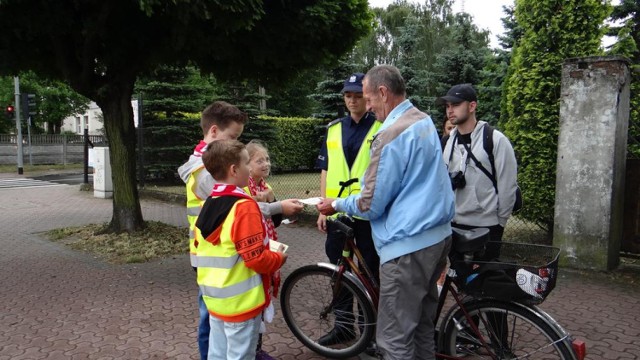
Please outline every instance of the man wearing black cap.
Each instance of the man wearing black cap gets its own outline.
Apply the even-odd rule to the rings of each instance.
[[[452,87],[446,95],[437,99],[436,104],[445,106],[447,119],[456,127],[450,134],[443,153],[456,195],[456,212],[452,225],[464,229],[482,227],[490,228],[491,241],[501,241],[504,228],[511,214],[516,200],[517,178],[517,164],[511,143],[501,132],[494,130],[485,122],[476,120],[477,98],[475,90],[470,84],[460,84]],[[485,256],[488,260],[499,256],[499,248],[488,249]],[[492,152],[488,153],[491,146],[485,146],[492,142],[493,146]]]
[[[363,97],[362,80],[365,74],[359,73],[354,73],[345,80],[342,92],[346,107],[349,112],[348,116],[335,120],[328,124],[326,139],[316,162],[316,166],[321,169],[320,189],[322,198],[343,198],[360,192],[361,179],[370,161],[370,143],[381,125],[372,113],[366,111],[366,103]],[[367,266],[377,277],[379,270],[379,258],[374,246],[369,221],[354,217],[351,226],[354,230],[356,243],[363,256]],[[336,309],[336,323],[333,329],[317,341],[323,345],[333,345],[345,342],[354,338],[354,316],[347,311]],[[331,262],[336,264],[340,258],[345,238],[331,229],[331,223],[326,221],[326,216],[320,213],[317,223],[318,230],[328,234],[325,245],[326,254]]]

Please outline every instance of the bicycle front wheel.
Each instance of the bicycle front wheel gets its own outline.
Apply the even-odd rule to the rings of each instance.
[[[457,357],[473,359],[491,359],[493,353],[497,359],[575,359],[568,335],[562,334],[555,330],[542,315],[538,314],[535,309],[518,304],[487,299],[488,300],[473,300],[463,305],[469,315],[467,319],[462,308],[454,308],[441,326],[441,336],[439,340],[439,349],[443,354]],[[480,336],[471,328],[469,319],[478,326]],[[482,339],[488,345],[484,346]]]
[[[351,357],[363,352],[373,339],[375,330],[375,318],[373,306],[364,293],[355,283],[345,276],[340,277],[340,287],[334,300],[334,289],[337,279],[337,273],[333,270],[316,265],[309,265],[296,270],[289,275],[282,286],[281,297],[281,306],[284,319],[292,332],[306,347],[319,354],[329,358],[341,359]],[[319,339],[332,330],[336,325],[343,329],[347,329],[339,344],[329,345],[322,345],[318,343]]]

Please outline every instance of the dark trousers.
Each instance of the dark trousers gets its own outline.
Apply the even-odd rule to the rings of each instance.
[[[373,243],[371,228],[369,221],[354,219],[353,223],[349,224],[354,230],[354,236],[356,244],[362,255],[367,266],[371,271],[378,282],[380,260]],[[325,250],[330,262],[336,265],[341,257],[344,246],[345,236],[341,233],[336,231],[331,222],[327,222],[327,239],[325,245]],[[341,293],[337,301],[337,305],[333,308],[336,318],[336,326],[342,326],[346,328],[353,326],[354,319],[353,310],[350,306],[352,303],[352,297],[346,293]]]

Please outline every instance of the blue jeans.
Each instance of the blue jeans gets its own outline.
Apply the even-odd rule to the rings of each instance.
[[[227,322],[210,315],[210,321],[211,331],[210,335],[209,360],[255,360],[260,326],[262,319],[262,313],[257,316],[244,322]]]
[[[198,345],[200,353],[200,360],[207,360],[208,353],[209,349],[210,325],[209,318],[209,313],[202,297],[202,293],[199,289],[198,294],[199,314],[198,337]]]

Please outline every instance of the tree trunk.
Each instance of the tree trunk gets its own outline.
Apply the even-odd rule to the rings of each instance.
[[[108,230],[118,233],[135,231],[143,228],[144,226],[136,180],[136,158],[135,154],[136,138],[131,101],[132,89],[124,85],[124,89],[120,89],[112,91],[108,91],[109,95],[97,102],[103,112],[104,124],[109,145],[109,152],[111,164],[113,187],[113,213],[111,222]]]

